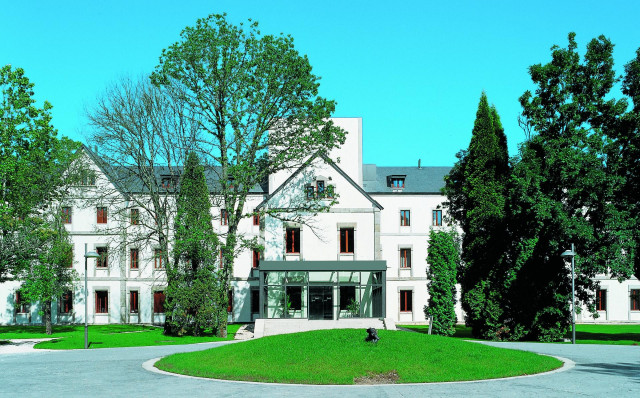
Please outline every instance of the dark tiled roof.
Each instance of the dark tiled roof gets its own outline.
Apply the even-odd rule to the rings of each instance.
[[[450,171],[452,167],[424,167],[420,168],[414,167],[378,167],[374,164],[363,164],[363,182],[364,190],[369,193],[391,193],[395,191],[388,185],[388,176],[405,176],[405,189],[395,190],[404,193],[439,193],[444,186],[444,178]]]

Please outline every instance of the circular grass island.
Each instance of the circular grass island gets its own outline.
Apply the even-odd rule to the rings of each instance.
[[[380,342],[370,343],[364,341],[367,334],[365,330],[337,329],[271,336],[196,352],[176,354],[161,359],[155,365],[159,370],[193,376],[229,380],[273,383],[334,384],[344,385],[355,384],[423,383],[477,380],[535,374],[559,368],[564,364],[558,359],[529,352],[499,348],[452,338],[401,331],[378,330]]]

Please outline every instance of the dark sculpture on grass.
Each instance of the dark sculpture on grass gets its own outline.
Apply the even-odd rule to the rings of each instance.
[[[377,332],[378,331],[374,328],[368,328],[367,331],[368,335],[365,340],[366,342],[370,342],[377,343],[379,339]]]

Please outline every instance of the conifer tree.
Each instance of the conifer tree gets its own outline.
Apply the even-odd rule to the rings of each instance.
[[[448,198],[448,207],[450,215],[463,229],[462,257],[464,265],[461,270],[462,304],[466,314],[466,323],[471,326],[474,336],[492,339],[502,337],[498,334],[503,330],[504,320],[502,299],[505,288],[505,273],[508,268],[506,252],[507,248],[507,187],[509,176],[508,154],[505,135],[495,107],[490,107],[484,91],[480,99],[469,149],[458,154],[459,159],[446,180],[446,186],[444,191]]]
[[[220,281],[220,272],[216,266],[219,243],[217,235],[213,231],[210,200],[203,167],[195,153],[191,152],[188,156],[180,182],[175,223],[175,241],[172,267],[167,267],[168,286],[166,296],[167,329],[168,333],[201,335],[207,329],[213,329],[217,334],[222,334],[219,327],[226,327],[226,319],[227,315],[225,302],[221,299],[225,294],[223,285]]]
[[[455,231],[445,231],[431,229],[429,236],[429,245],[427,261],[429,266],[427,270],[429,300],[424,309],[426,318],[432,317],[432,332],[439,335],[452,336],[455,332],[455,326],[458,320],[455,313],[457,272],[459,265],[459,259],[458,240]]]

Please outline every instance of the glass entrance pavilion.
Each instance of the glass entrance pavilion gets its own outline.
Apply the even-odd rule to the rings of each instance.
[[[294,318],[316,320],[337,320],[343,318],[365,317],[370,318],[385,318],[386,261],[262,261],[259,266],[260,318]]]

